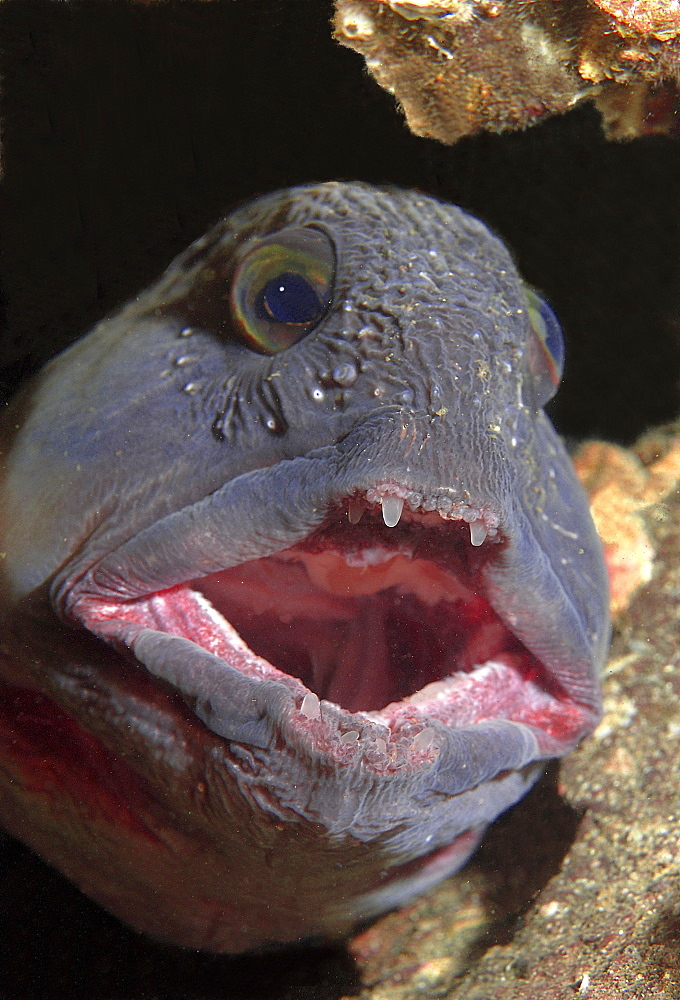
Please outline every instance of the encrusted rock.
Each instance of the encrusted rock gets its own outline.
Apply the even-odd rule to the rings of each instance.
[[[494,131],[526,127],[551,114],[564,112],[583,99],[593,99],[602,113],[605,130],[611,138],[628,138],[653,132],[668,132],[674,129],[680,66],[680,5],[674,0],[574,0],[567,5],[561,0],[336,0],[335,38],[363,55],[370,73],[400,102],[412,132],[450,144],[466,134],[486,129]]]

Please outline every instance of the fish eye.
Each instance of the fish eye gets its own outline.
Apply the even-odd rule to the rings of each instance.
[[[529,366],[533,381],[535,398],[538,406],[544,406],[554,395],[563,375],[565,355],[564,341],[560,325],[553,311],[543,299],[531,288],[525,287],[528,317],[532,334],[529,345]]]
[[[232,282],[230,299],[231,313],[237,332],[244,343],[259,353],[271,355],[287,349],[302,339],[316,327],[328,311],[332,298],[336,261],[333,245],[325,233],[312,227],[290,227],[257,242],[239,263]]]

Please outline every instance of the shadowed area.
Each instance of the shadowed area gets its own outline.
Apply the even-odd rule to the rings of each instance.
[[[357,992],[358,976],[344,949],[314,948],[234,959],[195,953],[156,944],[128,929],[91,902],[63,878],[11,838],[3,837],[0,847],[2,865],[0,921],[3,959],[0,971],[0,994],[30,1000],[60,1000],[64,998],[102,1000],[133,1000],[162,997],[172,1000],[200,997],[209,1000],[280,1000],[296,996],[331,1000]],[[55,935],[54,914],[59,913],[60,935]]]
[[[0,992],[32,1000],[90,1000],[138,1000],[145,998],[231,1000],[336,1000],[361,994],[361,972],[343,947],[298,949],[272,954],[231,958],[198,954],[158,945],[129,930],[90,901],[63,878],[11,838],[5,837],[0,844],[1,878],[0,931],[5,956],[0,974]],[[515,809],[493,827],[466,872],[450,881],[485,886],[486,906],[490,925],[467,957],[471,964],[493,945],[509,941],[534,896],[559,869],[578,827],[580,817],[559,798],[556,786],[559,767],[552,764],[548,773]],[[60,934],[55,936],[53,918],[59,912]]]

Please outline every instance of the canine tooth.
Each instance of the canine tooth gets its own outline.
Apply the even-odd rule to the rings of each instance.
[[[484,521],[478,519],[469,523],[471,544],[476,547],[481,546],[487,537],[487,529]]]
[[[363,514],[364,510],[363,506],[358,502],[356,500],[350,499],[348,503],[348,509],[347,514],[349,522],[355,525],[359,523]]]
[[[299,711],[306,717],[310,719],[321,719],[321,714],[319,698],[314,692],[308,691],[303,698]]]
[[[387,527],[393,527],[398,524],[401,516],[404,504],[404,499],[393,496],[386,496],[381,499],[383,521]]]

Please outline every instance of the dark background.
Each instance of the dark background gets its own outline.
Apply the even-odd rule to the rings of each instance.
[[[560,431],[571,436],[599,435],[623,442],[677,413],[680,315],[680,142],[674,138],[653,138],[622,145],[604,142],[595,110],[588,105],[522,134],[473,136],[451,149],[410,135],[391,99],[366,76],[361,59],[331,41],[331,4],[317,0],[239,0],[142,5],[6,0],[0,6],[4,178],[0,199],[0,273],[3,315],[0,333],[0,391],[7,395],[45,360],[154,278],[177,253],[235,203],[277,186],[341,177],[413,186],[459,203],[484,218],[510,245],[526,278],[545,292],[564,324],[569,348],[566,378],[553,413]],[[123,928],[12,840],[0,844],[0,1000],[59,997],[145,1000],[211,997],[337,997],[356,988],[355,971],[342,951],[288,954],[264,960],[199,957],[154,945]],[[526,864],[528,893],[540,879],[531,849],[498,861],[491,840],[477,862],[496,872]],[[512,842],[521,846],[535,825],[535,800],[527,799],[512,813]],[[559,799],[542,789],[554,814],[556,856],[564,849]]]

